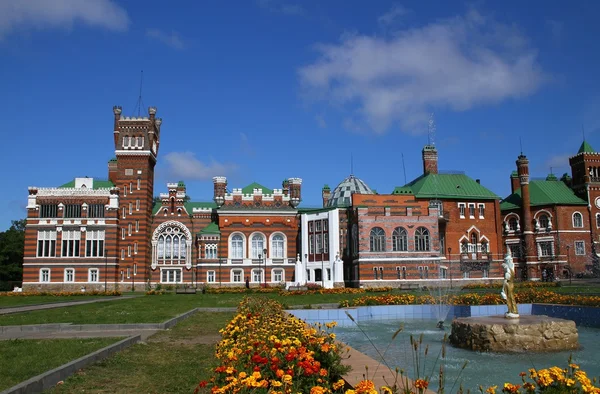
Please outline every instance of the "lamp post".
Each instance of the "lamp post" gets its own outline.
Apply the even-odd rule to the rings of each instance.
[[[567,263],[569,279],[569,283],[571,286],[572,282],[572,271],[571,269],[569,260],[570,256],[570,245],[566,245],[567,253]]]
[[[107,290],[107,249],[105,245],[104,250],[105,263],[104,282],[104,291],[106,294]]]
[[[322,279],[322,287],[325,288],[324,283],[324,279],[325,275],[324,266],[323,249],[321,246],[321,257],[322,269],[321,273]]]
[[[448,248],[449,260],[449,267],[450,285],[451,290],[452,288],[452,259],[451,254],[452,248],[450,247]]]
[[[263,249],[264,267],[263,275],[264,279],[264,286],[266,289],[266,274],[267,256],[267,249],[265,248]]]
[[[135,277],[137,274],[137,264],[134,262],[132,266],[132,286],[131,291],[134,292],[135,290]]]
[[[305,269],[306,277],[305,284],[310,280],[308,266],[308,254],[305,253],[304,257],[305,265]]]

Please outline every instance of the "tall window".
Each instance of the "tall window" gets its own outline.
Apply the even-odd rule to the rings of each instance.
[[[485,204],[478,204],[478,208],[479,218],[482,219],[484,218],[485,210]]]
[[[468,249],[469,249],[468,252],[473,253],[477,252],[477,248],[478,240],[477,234],[474,232],[472,232],[470,238],[470,243]]]
[[[551,241],[545,241],[543,242],[539,242],[538,245],[539,251],[539,255],[545,257],[553,256],[553,242]]]
[[[139,220],[136,220],[135,223],[135,232],[139,232]]]
[[[596,227],[599,228],[600,228],[600,214],[597,213],[596,216]]]
[[[392,241],[393,251],[408,251],[408,237],[406,229],[402,228],[403,227],[399,227],[394,230],[392,236]]]
[[[217,259],[217,244],[206,244],[205,247],[205,258],[208,259]]]
[[[459,211],[460,218],[465,218],[465,211],[466,207],[465,203],[458,203]]]
[[[427,229],[423,227],[419,227],[415,232],[415,250],[418,251],[429,251],[430,249],[430,238],[428,229]]]
[[[215,282],[216,275],[215,271],[211,270],[212,271],[207,271],[207,282],[211,283]]]
[[[241,234],[235,234],[231,239],[231,258],[238,259],[240,259],[244,257],[244,240]]]
[[[75,273],[74,269],[70,268],[66,268],[64,272],[64,281],[67,282],[74,282]]]
[[[104,218],[105,216],[105,205],[103,204],[90,204],[88,207],[88,217],[91,218]]]
[[[42,268],[40,271],[40,282],[50,282],[51,277],[50,274],[51,272],[49,268]]]
[[[252,272],[252,281],[255,282],[262,282],[262,269],[253,269]]]
[[[161,282],[164,283],[177,283],[181,282],[181,269],[165,269],[161,271]]]
[[[79,257],[80,253],[80,244],[81,232],[76,230],[63,230],[62,235],[62,257]]]
[[[251,258],[256,259],[260,258],[261,257],[258,257],[263,255],[263,251],[265,248],[265,240],[264,235],[257,233],[252,236],[251,241]]]
[[[271,254],[272,258],[284,258],[284,239],[283,235],[279,234],[277,234],[272,237]]]
[[[132,234],[132,223],[129,223],[128,226],[128,235],[131,236]]]
[[[576,211],[573,215],[573,227],[578,228],[582,228],[583,226],[583,218],[581,213],[577,212]]]
[[[98,282],[99,280],[99,270],[96,268],[90,268],[88,271],[88,281],[91,282]]]
[[[171,262],[179,260],[185,260],[187,248],[187,238],[183,231],[179,228],[174,226],[165,228],[162,233],[158,237],[158,242],[157,246],[158,258],[163,263],[170,259]]]
[[[79,218],[82,216],[81,211],[82,206],[79,204],[66,204],[64,208],[64,217],[67,218]]]
[[[508,244],[507,246],[510,250],[512,257],[516,258],[520,258],[521,256],[521,248],[520,244],[516,243],[518,244]]]
[[[86,257],[104,257],[104,250],[105,230],[88,230],[86,233]]]
[[[508,222],[508,225],[509,231],[517,231],[518,223],[517,219],[515,217],[511,217]]]
[[[539,227],[542,229],[547,229],[549,224],[549,219],[547,215],[543,214],[539,216],[539,221],[538,219],[539,225]]]
[[[55,257],[56,249],[56,238],[57,234],[55,230],[42,230],[38,232],[37,257]]]
[[[470,203],[468,204],[469,212],[469,216],[470,218],[474,218],[475,216],[475,204]]]
[[[371,230],[370,235],[370,252],[381,252],[385,251],[385,234],[384,230],[379,227],[376,227]]]
[[[40,212],[39,217],[42,218],[57,218],[58,216],[58,205],[56,204],[42,204],[40,207]]]
[[[319,254],[323,253],[323,235],[322,233],[319,233],[315,234],[316,245],[316,249],[314,253]],[[319,223],[320,223],[320,221],[316,222]]]
[[[578,255],[585,255],[585,242],[583,241],[575,241],[575,254]]]

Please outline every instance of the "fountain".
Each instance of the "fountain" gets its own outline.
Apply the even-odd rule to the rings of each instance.
[[[454,289],[448,285],[447,280],[441,279],[429,282],[427,288],[429,294],[434,300],[432,306],[434,315],[437,321],[436,328],[443,330],[445,329],[444,324],[447,318],[451,308],[449,301],[450,296]]]
[[[501,294],[502,298],[506,301],[508,309],[504,316],[471,317],[454,319],[452,323],[452,331],[449,338],[451,344],[457,347],[478,351],[509,352],[531,352],[571,350],[579,348],[578,335],[576,325],[574,321],[540,315],[519,316],[513,292],[513,283],[515,274],[513,261],[509,250],[506,255],[503,263],[504,273],[504,282]]]

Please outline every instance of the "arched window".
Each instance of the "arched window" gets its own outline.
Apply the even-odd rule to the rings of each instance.
[[[470,237],[471,241],[471,244],[476,245],[478,243],[477,234],[473,232]]]
[[[583,226],[583,218],[581,213],[577,212],[576,211],[573,215],[573,227],[578,228],[582,228]]]
[[[600,228],[600,214],[597,213],[596,216],[596,224],[597,228]]]
[[[539,224],[539,226],[541,229],[545,229],[548,227],[549,223],[549,219],[547,215],[545,214],[541,214],[543,215],[540,215],[538,220]]]
[[[271,257],[274,258],[283,258],[285,257],[284,253],[284,248],[285,244],[284,237],[282,234],[277,234],[272,237],[271,246]]]
[[[467,253],[468,251],[468,243],[466,239],[462,239],[464,240],[461,243],[461,253]]]
[[[244,257],[244,237],[240,234],[235,234],[231,239],[231,254],[230,254],[232,259],[243,259]]]
[[[371,230],[370,235],[370,252],[381,252],[385,251],[385,234],[384,230],[378,227],[376,227]]]
[[[406,229],[401,227],[397,227],[393,232],[392,237],[392,241],[393,251],[408,251],[408,237]]]
[[[429,233],[428,229],[427,229],[423,227],[419,227],[415,232],[415,250],[418,251],[429,251],[430,249],[430,240]]]
[[[256,259],[263,257],[263,251],[265,248],[265,238],[263,234],[257,233],[252,236],[251,241],[251,258]]]
[[[508,222],[509,230],[510,231],[517,231],[518,222],[516,218],[515,217],[511,217]]]
[[[167,260],[172,263],[182,263],[182,261],[177,261],[186,259],[187,238],[184,232],[179,228],[175,226],[168,226],[158,235],[157,256],[160,263],[164,264]]]

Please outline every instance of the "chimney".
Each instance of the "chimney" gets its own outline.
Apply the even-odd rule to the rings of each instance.
[[[282,183],[282,191],[283,195],[287,195],[289,192],[289,182],[286,178]]]
[[[520,187],[520,185],[519,176],[517,171],[513,171],[511,174],[510,178],[511,182],[511,194],[516,192]]]
[[[219,176],[213,177],[214,189],[214,200],[218,207],[220,207],[224,204],[225,200],[227,181],[226,177]]]
[[[114,125],[113,129],[114,133],[114,141],[115,149],[117,149],[120,129],[118,124],[121,116],[122,111],[122,107],[120,106],[113,106],[114,120]]]
[[[290,204],[294,209],[298,206],[301,201],[301,190],[302,178],[288,178],[289,190]]]
[[[329,187],[326,183],[322,189],[322,193],[323,207],[326,207],[330,197],[331,193],[330,187]]]
[[[422,149],[423,169],[424,175],[431,174],[438,174],[438,154],[435,146],[431,145],[427,145]]]
[[[522,199],[521,208],[522,209],[521,216],[521,228],[524,236],[525,246],[525,253],[526,259],[537,259],[534,246],[533,231],[531,209],[530,203],[529,178],[529,168],[528,166],[529,162],[525,155],[521,154],[516,161],[521,191],[521,201]]]
[[[118,174],[118,165],[117,160],[118,159],[114,158],[108,161],[108,177],[111,182],[116,185],[117,184]]]
[[[480,184],[480,179],[476,179],[476,183],[479,184]]]

